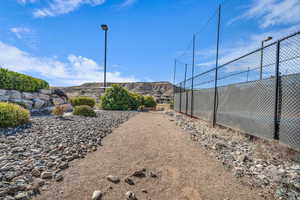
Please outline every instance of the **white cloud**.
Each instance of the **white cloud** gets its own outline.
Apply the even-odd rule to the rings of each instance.
[[[33,30],[29,28],[25,27],[12,27],[14,28],[10,28],[10,32],[14,34],[22,43],[31,49],[36,50],[38,48],[39,42],[39,37],[37,33]]]
[[[33,3],[34,3],[38,0],[17,0],[18,3],[22,4]]]
[[[103,75],[102,66],[98,65],[94,60],[80,56],[73,55],[69,55],[66,60],[68,61],[63,62],[55,58],[36,57],[13,46],[0,42],[0,51],[6,53],[0,54],[0,64],[5,68],[15,71],[28,74],[37,74],[37,76],[50,80],[50,84],[55,86],[74,85],[81,84],[87,82],[98,82],[103,81]],[[133,76],[123,77],[120,72],[107,72],[107,80],[111,82],[132,82],[137,81]]]
[[[10,29],[11,32],[15,34],[17,38],[21,39],[22,38],[24,34],[30,33],[32,31],[28,28],[22,27],[14,27]]]
[[[85,4],[93,6],[101,5],[101,4],[105,3],[106,0],[51,0],[48,7],[46,8],[38,9],[33,12],[34,17],[46,17],[50,16],[51,17],[66,14],[71,12],[75,10],[81,6]]]
[[[136,3],[137,0],[125,0],[122,4],[121,3],[119,7],[121,8],[133,5],[135,3]]]
[[[230,23],[235,21],[239,19],[248,18],[254,18],[259,19],[259,21],[260,27],[264,28],[269,27],[275,25],[289,24],[298,23],[300,20],[300,1],[298,0],[253,0],[253,1],[250,7],[246,13],[232,20]]]

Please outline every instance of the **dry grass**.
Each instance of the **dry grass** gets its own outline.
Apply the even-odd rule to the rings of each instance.
[[[170,110],[170,104],[157,104],[156,109],[157,110],[159,111]]]

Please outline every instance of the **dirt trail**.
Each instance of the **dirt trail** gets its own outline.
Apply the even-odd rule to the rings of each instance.
[[[48,191],[44,191],[35,199],[56,199],[79,200],[91,199],[91,196],[94,190],[108,191],[103,199],[106,200],[124,200],[126,191],[130,190],[136,193],[138,199],[151,200],[229,200],[263,199],[257,194],[261,191],[257,189],[252,189],[239,183],[237,179],[229,172],[224,169],[221,163],[217,161],[201,148],[191,141],[188,134],[184,133],[180,128],[176,127],[175,122],[170,121],[168,116],[156,113],[141,113],[130,119],[130,120],[113,131],[113,133],[104,139],[102,148],[95,152],[88,155],[85,159],[72,162],[70,168],[64,171],[64,181],[60,183],[52,183]],[[145,168],[158,174],[160,178],[154,178],[148,177],[139,179],[135,178],[135,185],[131,186],[126,183],[122,180],[136,170],[141,168]],[[104,178],[108,175],[115,175],[121,177],[121,183],[117,184],[110,183]],[[146,189],[149,193],[143,193],[141,189]],[[113,189],[106,189],[111,185]]]

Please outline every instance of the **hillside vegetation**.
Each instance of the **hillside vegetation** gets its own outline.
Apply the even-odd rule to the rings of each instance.
[[[115,84],[116,85],[112,85],[112,87],[107,89],[104,94],[101,98],[101,107],[105,110],[137,110],[141,108],[142,107],[155,107],[156,103],[153,97],[149,96],[144,96],[140,94],[128,91],[126,88],[120,86]]]
[[[19,90],[17,91],[28,92],[35,92],[39,90],[40,89],[48,89],[49,85],[46,81],[39,79],[26,75],[8,70],[6,69],[0,68],[0,89]]]

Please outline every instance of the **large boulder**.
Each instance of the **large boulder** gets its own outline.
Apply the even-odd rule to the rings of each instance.
[[[38,97],[37,96],[37,95],[33,93],[25,92],[23,92],[22,95],[24,99],[31,100]]]
[[[41,109],[46,103],[46,102],[40,99],[34,99],[33,102],[34,100],[34,104],[33,108],[36,109]]]
[[[21,99],[10,99],[10,102],[16,103],[20,103],[25,105],[26,107],[26,109],[31,110],[33,106],[33,102],[31,100]]]
[[[73,112],[73,108],[71,104],[63,104],[65,111],[66,112]]]
[[[22,97],[22,96],[21,92],[20,92],[16,90],[11,90],[10,89],[9,94],[10,99],[21,99]]]
[[[63,98],[59,97],[55,97],[53,98],[52,99],[52,103],[55,105],[61,105],[66,103],[66,102]]]
[[[40,88],[39,93],[46,95],[51,95],[52,93],[52,91],[47,89],[41,89]]]
[[[5,91],[7,90],[0,89],[0,96],[5,96],[7,92]]]
[[[49,101],[50,99],[50,97],[51,96],[47,95],[40,93],[38,96],[38,98],[45,101]]]
[[[62,98],[66,98],[64,99],[68,100],[68,97],[63,90],[59,89],[54,89],[52,92],[52,94],[54,94]]]
[[[6,90],[4,90],[0,89],[0,101],[8,101],[9,99],[9,95],[8,95]]]

